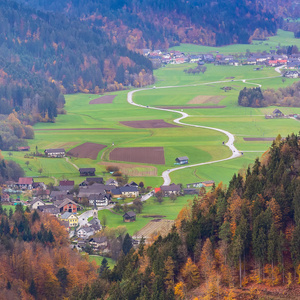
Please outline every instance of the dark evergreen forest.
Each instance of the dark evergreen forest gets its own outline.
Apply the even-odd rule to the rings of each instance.
[[[21,4],[8,0],[2,0],[0,6],[0,114],[9,114],[13,109],[32,114],[40,114],[40,120],[53,121],[57,113],[57,108],[62,108],[64,104],[63,93],[86,92],[98,93],[111,89],[122,89],[122,84],[139,84],[139,80],[153,82],[151,62],[141,55],[131,51],[124,47],[112,42],[101,29],[91,28],[78,20],[69,18],[62,14],[38,11],[30,8],[24,8]]]
[[[256,28],[271,35],[275,34],[280,21],[269,9],[268,5],[264,2],[259,2],[240,0],[233,0],[229,1],[221,0],[216,1],[196,0],[185,1],[179,0],[170,1],[152,0],[119,0],[96,1],[64,0],[44,1],[36,0],[18,0],[19,2],[26,3],[35,8],[65,13],[70,16],[80,17],[84,21],[93,26],[103,28],[111,38],[115,38],[125,46],[137,48],[166,48],[179,42],[187,42],[199,44],[220,46],[235,43],[248,43]]]

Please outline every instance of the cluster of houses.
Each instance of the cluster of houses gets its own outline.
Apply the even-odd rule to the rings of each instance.
[[[285,65],[288,70],[300,69],[300,54],[293,54],[288,56],[284,54],[277,55],[275,50],[270,50],[270,53],[251,53],[246,57],[236,57],[238,56],[219,54],[217,50],[216,53],[208,53],[193,55],[188,55],[183,52],[173,50],[165,52],[158,50],[151,51],[150,49],[143,49],[143,55],[147,57],[151,60],[153,64],[160,64],[164,65],[169,64],[197,63],[202,66],[205,63],[213,63],[219,65],[230,65],[234,66],[245,65],[255,65],[276,67],[278,66]],[[257,68],[258,71],[261,68]]]
[[[285,114],[283,113],[278,109],[275,109],[272,113],[271,115],[265,115],[266,120],[267,119],[284,118],[289,118],[298,119],[298,120],[300,119],[300,115],[296,114],[283,115]]]

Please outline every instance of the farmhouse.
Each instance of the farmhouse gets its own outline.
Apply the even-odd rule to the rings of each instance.
[[[22,189],[27,189],[31,190],[33,186],[33,178],[31,177],[20,177],[18,181],[17,186]]]
[[[137,187],[127,186],[125,186],[123,187],[111,190],[111,195],[112,193],[113,198],[126,197],[128,198],[133,197],[137,197],[139,196],[139,192]]]
[[[112,178],[111,178],[106,181],[106,185],[118,186],[118,182]]]
[[[69,227],[74,227],[78,225],[78,218],[75,214],[68,212],[64,212],[60,217],[61,220],[63,221],[67,221],[69,225]]]
[[[136,221],[136,213],[132,211],[130,211],[126,213],[123,216],[123,222],[132,222]]]
[[[171,185],[167,186],[161,186],[160,188],[163,194],[164,197],[172,195],[170,194],[180,195],[181,189],[180,185],[177,185],[173,183]]]
[[[10,201],[10,197],[8,193],[2,193],[1,200],[3,202],[9,202]]]
[[[34,200],[30,202],[30,205],[31,209],[36,209],[40,206],[43,206],[44,204],[45,203],[41,200],[37,198],[37,199]]]
[[[103,252],[106,248],[108,251],[107,246],[108,248],[108,242],[106,237],[102,236],[103,237],[95,237],[90,239],[89,243],[93,248],[93,249],[97,251],[98,250],[102,250]]]
[[[180,164],[180,165],[184,164],[188,164],[188,157],[186,156],[182,156],[184,157],[178,157],[175,159],[176,163]]]
[[[65,155],[65,150],[63,148],[59,148],[57,149],[46,149],[44,152],[46,156],[51,157],[57,158],[62,157],[66,156]]]
[[[77,213],[78,207],[77,203],[67,198],[61,201],[57,201],[54,203],[56,207],[61,211],[59,212],[68,212]]]
[[[107,206],[109,201],[111,197],[109,194],[101,195],[103,194],[92,194],[88,196],[89,203],[91,206],[94,205],[95,202],[96,206]]]
[[[79,169],[80,175],[81,176],[95,176],[95,168],[81,168]]]
[[[273,117],[277,118],[280,117],[284,117],[284,115],[279,109],[275,109],[272,114],[273,116]]]
[[[42,206],[38,206],[38,210],[44,213],[52,214],[53,215],[57,217],[59,215],[60,211],[55,205],[40,205]]]
[[[85,239],[91,236],[95,233],[94,229],[90,227],[82,227],[84,228],[80,228],[77,233],[78,237],[81,238],[85,238]]]

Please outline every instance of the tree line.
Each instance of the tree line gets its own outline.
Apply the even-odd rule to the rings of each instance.
[[[261,90],[260,87],[254,88],[245,88],[240,91],[238,98],[238,104],[242,106],[251,107],[264,107],[274,105],[278,106],[293,107],[300,107],[300,82],[294,82],[291,86],[284,88],[280,88],[277,90],[271,89]]]

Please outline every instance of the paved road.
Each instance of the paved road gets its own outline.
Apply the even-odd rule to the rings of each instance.
[[[232,154],[230,157],[224,159],[202,163],[195,164],[191,165],[186,165],[166,170],[162,174],[164,181],[163,185],[170,185],[171,181],[169,174],[172,172],[183,169],[193,167],[215,163],[233,159],[241,156],[241,154],[234,145],[234,141],[235,139],[233,134],[225,130],[217,128],[191,124],[180,122],[186,118],[190,115],[184,112],[171,109],[162,108],[154,107],[147,106],[135,103],[132,98],[133,94],[140,91],[148,90],[154,88],[142,88],[144,89],[139,89],[131,91],[127,94],[127,100],[129,104],[140,107],[150,109],[166,111],[173,112],[181,114],[181,116],[173,121],[176,123],[182,125],[201,128],[218,131],[224,134],[229,138],[225,145],[231,150]],[[249,84],[257,85],[261,87],[261,85],[256,83],[246,82],[247,78],[242,80],[231,80],[219,81],[197,84],[177,86],[156,87],[156,89],[179,88],[184,87],[205,85],[217,83],[223,83],[235,81],[235,82],[240,81]],[[249,79],[247,80],[265,79],[279,77],[281,76],[275,76],[273,77],[267,77],[261,78]],[[280,66],[276,71],[280,73],[280,69],[284,66]]]

